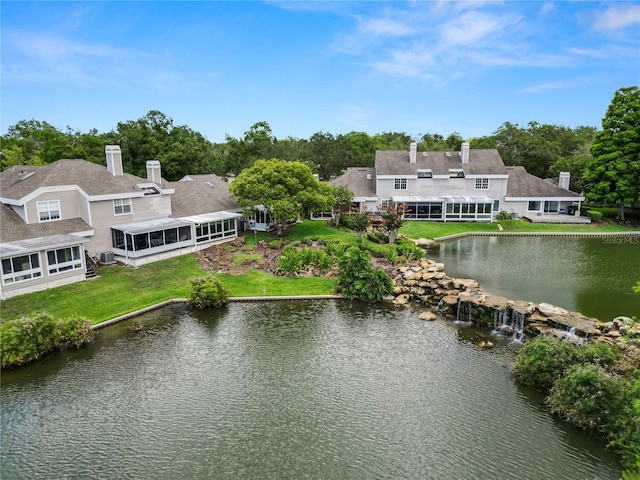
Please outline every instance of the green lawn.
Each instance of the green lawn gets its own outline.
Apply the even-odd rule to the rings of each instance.
[[[438,222],[417,221],[407,222],[399,232],[411,238],[436,238],[449,235],[467,232],[499,232],[498,224],[500,224],[505,232],[600,232],[604,233],[611,232],[630,231],[628,227],[621,226],[612,221],[608,221],[595,224],[580,225],[566,224],[536,224],[521,220],[503,220],[492,223]]]
[[[203,276],[203,272],[192,255],[186,255],[147,265],[136,269],[122,266],[107,266],[100,268],[100,277],[94,280],[83,282],[18,296],[0,302],[0,313],[3,321],[19,317],[34,312],[46,310],[55,316],[64,317],[71,315],[78,315],[86,317],[96,323],[158,303],[174,298],[188,297],[190,288],[189,279],[195,276]]]
[[[336,282],[334,279],[311,277],[294,278],[274,276],[258,270],[249,270],[240,275],[221,274],[221,273],[215,275],[229,291],[230,296],[235,297],[260,296],[284,296],[329,295],[333,293]]]
[[[96,323],[158,303],[174,298],[189,297],[190,278],[204,275],[192,254],[155,263],[135,269],[121,266],[109,266],[100,268],[100,277],[94,280],[23,295],[0,302],[0,317],[2,321],[45,310],[58,317],[63,317],[74,314],[86,317]],[[240,275],[216,274],[233,296],[268,296],[332,294],[336,280],[322,278],[284,278],[253,270]],[[406,223],[400,233],[411,238],[431,238],[470,231],[498,231],[498,223],[414,222]],[[499,221],[506,232],[513,231],[548,232],[552,231],[571,232],[609,232],[630,230],[612,222],[590,225],[561,225],[533,224],[519,220]],[[356,243],[357,234],[328,227],[324,221],[306,221],[286,229],[284,238],[290,241],[324,238],[342,239],[349,243]],[[241,262],[245,259],[255,258],[251,247],[256,239],[270,241],[276,238],[271,234],[262,233],[255,236],[250,234],[246,237],[247,245],[241,248],[234,261]],[[233,248],[227,244],[224,248]]]

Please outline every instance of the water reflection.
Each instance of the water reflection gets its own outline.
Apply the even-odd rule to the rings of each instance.
[[[640,296],[632,293],[631,288],[640,277],[640,242],[607,243],[608,239],[577,237],[528,237],[471,237],[444,243],[439,250],[431,253],[432,257],[444,263],[448,276],[476,279],[486,291],[511,299],[549,303],[607,321],[619,315],[631,316],[640,314]]]

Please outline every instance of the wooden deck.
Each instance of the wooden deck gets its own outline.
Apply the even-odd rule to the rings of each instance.
[[[577,217],[573,215],[559,214],[552,215],[529,215],[523,216],[521,217],[533,223],[560,224],[590,224],[592,220],[588,217],[582,216]]]

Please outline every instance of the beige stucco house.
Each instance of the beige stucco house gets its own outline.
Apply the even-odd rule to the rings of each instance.
[[[213,244],[232,240],[237,237],[237,221],[241,216],[239,207],[230,198],[226,183],[216,176],[185,178],[178,182],[168,182],[162,179],[160,162],[147,161],[147,179],[123,173],[121,151],[117,145],[106,146],[106,167],[83,160],[61,160],[45,166],[15,166],[0,173],[0,259],[2,263],[0,294],[2,299],[21,294],[85,280],[94,263],[118,261],[131,266],[137,266],[205,248]]]

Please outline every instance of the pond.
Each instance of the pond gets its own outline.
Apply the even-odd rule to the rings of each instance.
[[[430,257],[444,263],[447,275],[460,278],[474,278],[488,292],[514,300],[524,300],[539,303],[548,303],[608,322],[617,316],[640,316],[640,295],[633,293],[632,287],[640,278],[640,237],[605,237],[599,238],[534,236],[518,237],[494,236],[490,237],[470,237],[443,243],[438,250],[430,252]]]
[[[619,479],[621,469],[618,459],[604,448],[604,443],[558,421],[546,411],[541,394],[516,384],[510,370],[515,346],[500,341],[494,350],[480,350],[474,345],[484,333],[441,319],[429,323],[418,320],[418,310],[340,300],[316,301],[235,303],[211,312],[195,312],[184,306],[168,307],[104,329],[95,343],[79,350],[64,351],[35,364],[3,373],[1,396],[2,428],[0,474],[5,479],[61,478],[154,479],[210,478],[235,479],[277,478],[368,479]]]

